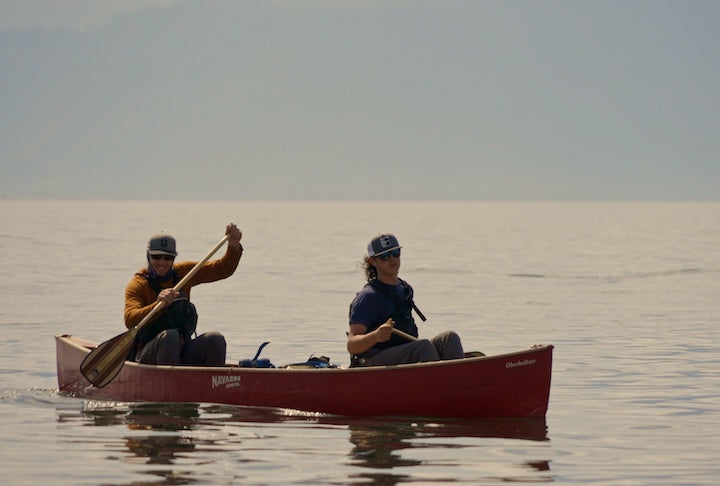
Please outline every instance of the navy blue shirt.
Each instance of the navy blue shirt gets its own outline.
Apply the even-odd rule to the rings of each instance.
[[[371,284],[366,284],[356,296],[350,307],[349,324],[364,324],[367,328],[366,332],[373,331],[392,317],[395,322],[395,327],[407,333],[417,337],[418,331],[411,314],[411,305],[412,287],[408,284],[403,285],[399,282],[395,285],[388,285],[376,280],[373,284],[379,286],[395,295],[402,306],[398,309],[394,301],[382,292],[377,290]],[[384,343],[378,343],[374,347],[382,349],[400,344],[408,343],[405,339],[399,336],[393,335],[390,340]]]

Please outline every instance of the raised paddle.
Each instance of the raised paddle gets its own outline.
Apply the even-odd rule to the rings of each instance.
[[[89,382],[100,389],[112,381],[122,368],[133,344],[138,331],[151,321],[164,307],[164,301],[159,301],[153,308],[136,326],[99,345],[87,355],[80,365],[80,371]],[[188,282],[219,249],[228,239],[230,235],[226,235],[211,251],[188,272],[172,289],[178,291],[185,286]]]

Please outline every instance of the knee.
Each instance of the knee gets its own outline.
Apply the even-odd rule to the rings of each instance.
[[[448,342],[451,343],[459,345],[461,344],[461,339],[459,335],[456,332],[452,331],[447,331],[447,334],[446,332]]]
[[[217,349],[226,349],[226,341],[223,335],[217,332],[211,332],[213,331],[205,333],[205,337],[207,340],[208,345]]]
[[[437,351],[435,347],[432,342],[426,339],[422,339],[417,341],[417,349],[416,349],[418,361],[435,361],[440,359]]]
[[[206,342],[206,363],[209,365],[220,365],[224,364],[226,357],[226,340],[222,334],[215,332],[210,332],[205,334]]]
[[[458,334],[453,331],[447,331],[442,333],[432,340],[441,359],[458,359],[463,357],[464,353],[461,340]]]
[[[158,341],[165,345],[180,344],[181,340],[180,337],[180,333],[175,329],[168,329],[161,332],[158,337]]]

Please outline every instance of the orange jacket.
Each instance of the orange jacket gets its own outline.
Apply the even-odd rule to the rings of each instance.
[[[125,290],[125,301],[124,318],[125,324],[128,329],[135,327],[154,307],[158,297],[143,275],[148,269],[144,268],[132,277]],[[242,248],[236,249],[228,246],[226,253],[222,258],[207,262],[181,290],[189,300],[191,287],[198,284],[212,282],[227,278],[233,274],[239,263],[242,253]],[[178,278],[182,279],[198,262],[181,262],[173,265],[173,269],[177,272]],[[162,288],[171,288],[175,285],[172,278],[160,283]]]

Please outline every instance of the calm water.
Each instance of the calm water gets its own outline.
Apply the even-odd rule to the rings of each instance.
[[[0,201],[0,323],[4,336],[0,349],[0,466],[5,484],[426,484],[562,483],[566,484],[711,485],[720,479],[720,222],[720,203],[656,203],[222,202]],[[54,335],[65,332],[101,342],[122,331],[123,290],[132,273],[144,265],[144,246],[149,235],[162,229],[177,236],[181,258],[201,259],[223,235],[224,225],[232,219],[243,229],[246,250],[237,273],[228,280],[195,288],[192,295],[200,313],[199,330],[219,330],[227,336],[229,360],[252,357],[260,342],[272,341],[262,354],[277,364],[303,361],[314,352],[346,366],[344,343],[348,304],[364,280],[358,265],[368,239],[378,231],[394,231],[404,247],[402,275],[415,286],[417,303],[429,320],[419,326],[423,336],[453,328],[462,335],[466,348],[495,353],[517,350],[538,343],[556,345],[550,406],[546,420],[459,420],[355,419],[204,404],[165,405],[94,402],[60,396],[56,390]]]

